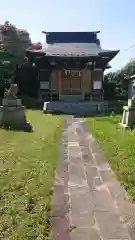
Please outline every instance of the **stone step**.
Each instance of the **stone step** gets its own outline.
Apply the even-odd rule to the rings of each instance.
[[[58,101],[54,102],[45,102],[43,107],[43,111],[48,112],[62,112],[66,114],[82,114],[80,115],[87,114],[91,114],[99,112],[104,112],[108,111],[108,103],[104,102],[90,102],[92,101],[84,102],[65,102]]]
[[[61,95],[60,98],[61,101],[70,102],[77,102],[83,100],[83,95]]]

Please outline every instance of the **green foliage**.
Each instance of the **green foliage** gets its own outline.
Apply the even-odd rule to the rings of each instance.
[[[1,25],[0,29],[0,33],[2,36],[3,40],[1,41],[0,42],[0,76],[7,77],[9,76],[10,77],[14,72],[16,68],[16,65],[20,65],[22,62],[25,54],[24,50],[29,47],[30,42],[29,35],[26,31],[22,30],[18,30],[16,27],[11,24],[9,24],[8,22],[3,25]],[[23,38],[24,36],[26,39],[25,41]]]
[[[114,83],[116,86],[115,91],[115,95],[120,96],[117,98],[120,98],[124,96],[125,97],[127,97],[128,90],[129,80],[130,77],[135,74],[135,59],[130,60],[122,69],[121,67],[121,69],[114,72],[110,72],[107,74],[106,74],[104,79],[105,83],[110,84],[110,83]]]
[[[114,71],[116,72],[111,72],[105,75],[105,79],[103,79],[107,82],[113,82],[117,84],[117,85],[121,85],[121,87],[126,87],[128,86],[129,78],[131,76],[135,74],[135,59],[130,60],[121,70]]]

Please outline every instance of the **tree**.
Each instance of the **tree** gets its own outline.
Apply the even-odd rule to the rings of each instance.
[[[0,76],[9,77],[13,74],[15,70],[17,65],[21,65],[22,62],[25,54],[25,49],[28,48],[31,43],[28,32],[26,30],[22,30],[18,29],[7,21],[2,25],[0,27],[0,34],[1,34],[3,39],[0,42]],[[24,38],[25,36],[25,40]]]
[[[42,49],[42,44],[39,42],[35,43],[32,43],[31,45],[31,49],[34,50],[38,50]]]
[[[119,70],[115,71],[116,72],[111,72],[107,74],[106,74],[104,79],[105,83],[112,83],[112,82],[116,84],[115,90],[115,94],[120,98],[122,97],[127,98],[128,94],[128,90],[129,80],[130,77],[135,74],[135,59],[131,59],[124,67]]]

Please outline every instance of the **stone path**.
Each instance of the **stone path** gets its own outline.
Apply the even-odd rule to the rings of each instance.
[[[88,132],[84,124],[80,119],[74,118],[71,116],[67,116],[64,121],[63,126],[63,132],[60,155],[55,177],[54,190],[52,201],[52,229],[53,239],[58,240],[103,240],[112,239],[110,240],[122,239],[126,240],[135,239],[135,206],[128,202],[126,195],[124,191],[116,180],[108,164],[99,149],[93,137]]]

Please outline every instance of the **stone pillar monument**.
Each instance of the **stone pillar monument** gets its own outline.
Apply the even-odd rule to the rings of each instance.
[[[129,85],[128,96],[128,106],[124,106],[123,109],[123,115],[122,120],[120,124],[122,126],[125,128],[131,128],[135,127],[135,75],[134,74],[131,78],[130,77],[131,81]]]
[[[30,124],[26,121],[25,108],[26,107],[22,106],[21,99],[17,98],[18,88],[17,84],[11,84],[10,89],[5,91],[4,98],[2,101],[2,106],[0,106],[0,125],[3,127],[14,129],[22,130],[27,131],[32,131],[32,128]]]

